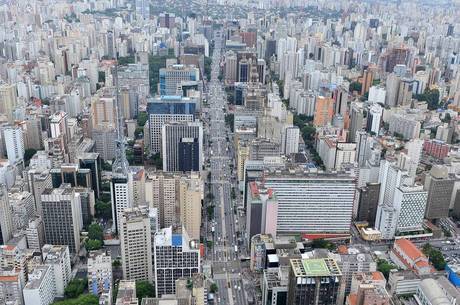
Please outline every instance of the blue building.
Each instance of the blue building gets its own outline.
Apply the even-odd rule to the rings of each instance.
[[[459,287],[460,287],[460,265],[446,265],[445,271],[449,274],[447,275],[449,280],[454,286]]]
[[[166,68],[161,68],[159,72],[159,90],[160,95],[176,95],[181,89],[181,82],[196,81],[200,80],[199,73],[199,69],[194,66],[176,65],[172,65]]]

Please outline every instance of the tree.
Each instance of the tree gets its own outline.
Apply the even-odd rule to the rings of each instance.
[[[109,202],[105,202],[101,200],[96,200],[95,207],[95,211],[96,217],[101,218],[105,219],[103,220],[108,220],[112,218],[112,212],[111,203]]]
[[[106,161],[102,162],[102,170],[107,171],[111,171],[112,169],[112,165]]]
[[[103,242],[99,240],[93,239],[87,239],[85,243],[85,247],[87,251],[91,251],[98,250],[102,248]]]
[[[210,287],[210,292],[212,293],[216,293],[218,291],[218,287],[216,283],[212,283]]]
[[[98,224],[96,223],[94,223],[90,225],[88,229],[88,238],[91,239],[96,240],[103,241],[103,231],[102,227]]]
[[[76,298],[81,295],[84,291],[87,285],[87,280],[85,279],[72,279],[67,286],[64,291],[64,294],[66,298]]]
[[[24,161],[26,165],[28,165],[31,158],[36,154],[37,150],[32,148],[28,148],[30,149],[26,149],[24,155]]]
[[[440,93],[438,89],[432,89],[427,88],[422,94],[417,94],[413,97],[419,101],[426,101],[428,106],[428,109],[432,110],[436,110],[441,105],[439,104],[440,98]]]
[[[153,286],[150,282],[146,281],[136,281],[136,295],[139,300],[139,305],[143,298],[150,297],[155,297],[155,291]]]
[[[355,81],[351,83],[350,82],[349,91],[352,92],[356,91],[360,93],[362,89],[362,84],[358,82]]]
[[[314,239],[311,244],[312,248],[320,248],[332,250],[335,249],[335,245],[329,241],[327,241],[323,239]]]
[[[97,305],[99,304],[99,300],[98,296],[91,294],[83,294],[76,298],[71,299],[55,302],[52,304],[54,305]]]
[[[225,117],[225,122],[228,127],[229,127],[232,132],[235,130],[233,130],[234,128],[234,114],[230,113],[231,114],[226,114]]]
[[[385,277],[387,279],[388,279],[390,271],[394,269],[398,269],[396,265],[394,265],[383,259],[379,259],[377,262],[377,270],[381,272]]]
[[[118,64],[120,65],[124,65],[131,64],[135,63],[135,59],[134,55],[129,55],[131,56],[119,57],[118,58]]]
[[[147,112],[139,112],[137,119],[137,122],[138,126],[143,127],[146,123],[148,119],[148,116]]]
[[[427,243],[423,246],[422,251],[429,259],[429,260],[432,264],[436,270],[444,270],[446,265],[446,263],[443,255],[442,252],[435,248],[430,245],[430,244]]]
[[[160,155],[160,153],[156,153],[149,158],[151,162],[156,168],[161,170],[163,165],[163,163],[162,159]]]
[[[115,259],[112,263],[112,266],[115,268],[121,267],[121,261],[119,259]]]

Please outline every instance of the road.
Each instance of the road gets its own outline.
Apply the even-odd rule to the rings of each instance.
[[[218,287],[217,298],[217,304],[229,304],[244,305],[248,304],[246,287],[250,285],[249,281],[244,281],[245,271],[241,266],[240,255],[247,255],[247,253],[241,253],[238,244],[238,226],[242,221],[235,215],[236,209],[236,200],[232,200],[232,188],[236,186],[235,171],[235,160],[232,147],[232,136],[225,123],[225,114],[227,110],[226,94],[222,84],[218,78],[222,57],[220,33],[216,33],[215,46],[212,59],[211,78],[207,85],[207,95],[209,107],[206,112],[208,116],[204,121],[208,119],[205,133],[207,137],[205,157],[209,163],[210,180],[209,180],[212,199],[205,203],[207,207],[213,205],[213,220],[207,222],[207,231],[213,244],[207,249],[206,261],[211,263],[213,270],[213,278]]]

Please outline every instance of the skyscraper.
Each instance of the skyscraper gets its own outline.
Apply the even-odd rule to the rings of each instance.
[[[82,226],[80,195],[73,190],[68,184],[62,184],[60,188],[50,189],[46,189],[41,196],[41,202],[43,213],[43,220],[45,232],[45,243],[53,245],[65,245],[69,247],[70,252],[76,254],[80,249],[80,233]]]
[[[200,236],[202,200],[203,198],[203,183],[200,177],[199,173],[191,173],[190,178],[181,176],[179,188],[180,218],[181,222],[188,233],[191,239],[199,240]]]
[[[290,269],[288,289],[288,299],[287,304],[294,305],[336,305],[342,274],[337,263],[334,259],[327,258],[323,259],[291,259],[290,264]]]
[[[154,274],[155,280],[156,296],[160,297],[165,294],[174,294],[176,291],[175,283],[177,279],[184,277],[192,277],[192,274],[199,273],[201,269],[200,262],[199,241],[190,239],[184,228],[175,230],[171,227],[160,230],[155,234],[154,245]],[[174,257],[173,261],[170,257]]]
[[[152,246],[151,229],[149,215],[147,206],[140,208],[125,209],[122,213],[120,220],[120,231],[121,251],[123,274],[124,279],[131,280],[141,280],[153,282],[152,265]]]
[[[18,127],[12,127],[4,130],[5,143],[7,152],[8,160],[10,164],[14,165],[23,162],[24,156],[24,138],[22,129]]]
[[[176,65],[172,65],[165,68],[161,68],[159,71],[159,85],[160,95],[177,95],[180,84],[185,81],[200,81],[199,73],[199,69],[194,66]]]
[[[429,173],[426,175],[424,188],[428,193],[427,204],[425,213],[425,217],[429,219],[434,219],[436,220],[447,217],[449,213],[450,199],[452,195],[455,179],[452,175],[449,175],[447,167],[440,165],[433,165],[433,166]]]
[[[17,86],[9,84],[4,83],[0,84],[0,114],[2,114],[6,115],[10,123],[12,123],[13,119],[13,111],[16,107],[17,103],[17,94],[16,87]]]
[[[163,125],[162,132],[162,145],[163,167],[163,171],[200,171],[203,163],[203,128],[201,122],[195,121],[196,122],[174,123],[170,123]]]
[[[8,197],[8,192],[5,185],[1,183],[0,188],[0,244],[4,244],[12,237],[13,229],[13,222],[12,217],[11,210]]]

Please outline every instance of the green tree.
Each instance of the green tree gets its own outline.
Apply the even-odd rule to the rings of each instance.
[[[112,263],[112,266],[115,268],[121,267],[121,261],[119,259],[115,259]]]
[[[28,165],[31,158],[36,154],[37,150],[32,148],[28,148],[30,149],[26,149],[24,155],[24,160],[26,165]]]
[[[149,158],[152,165],[153,164],[156,168],[161,170],[163,165],[163,161],[160,155],[160,153],[156,153]]]
[[[155,291],[153,286],[150,282],[146,281],[136,281],[136,295],[139,300],[139,305],[143,298],[151,297],[155,297]]]
[[[216,283],[212,283],[210,286],[210,292],[212,293],[216,293],[218,291],[218,287]]]
[[[106,161],[103,161],[102,164],[102,170],[107,171],[111,171],[112,169],[112,165]]]
[[[90,225],[88,229],[88,238],[91,239],[96,240],[103,241],[103,235],[104,235],[102,227],[98,224],[96,223],[94,223]]]
[[[436,110],[440,105],[440,93],[438,89],[431,89],[427,88],[422,94],[417,94],[413,97],[419,101],[426,101],[428,106],[428,109],[432,110]]]
[[[311,244],[312,248],[321,248],[326,249],[333,250],[335,249],[335,245],[329,241],[322,239],[314,239]]]
[[[435,248],[430,245],[430,244],[427,243],[423,246],[422,251],[429,259],[429,260],[432,264],[436,270],[444,270],[446,265],[446,263],[443,255],[442,252]]]
[[[69,299],[61,301],[55,302],[54,301],[53,305],[98,305],[99,303],[99,299],[96,295],[90,294],[82,294],[77,298]]]
[[[138,126],[143,127],[146,123],[148,119],[148,116],[147,112],[139,112],[137,119],[137,122]]]
[[[99,240],[93,239],[87,239],[85,243],[85,247],[87,251],[92,251],[101,249],[103,245],[103,242]]]
[[[95,207],[95,211],[96,217],[101,218],[105,219],[103,220],[108,220],[112,218],[112,212],[111,203],[109,202],[105,202],[101,200],[96,200]]]
[[[118,58],[118,64],[120,65],[124,65],[131,64],[135,63],[135,59],[134,55],[129,55],[131,56],[119,57]]]
[[[390,271],[394,269],[398,269],[396,265],[394,265],[383,259],[379,259],[377,262],[377,270],[381,272],[385,277],[387,279],[388,279]]]
[[[106,79],[105,72],[103,71],[99,71],[98,74],[98,82],[106,83],[105,82],[105,77]]]
[[[356,92],[360,93],[362,89],[362,84],[358,82],[354,81],[355,82],[350,83],[349,90],[351,92],[358,91]]]
[[[85,279],[74,279],[69,282],[69,283],[65,289],[64,292],[65,297],[68,298],[73,299],[71,298],[76,298],[81,295],[84,291],[87,285],[87,280]]]
[[[234,114],[230,113],[231,114],[226,114],[225,117],[225,124],[229,127],[232,132],[235,130],[233,130],[234,128]]]

